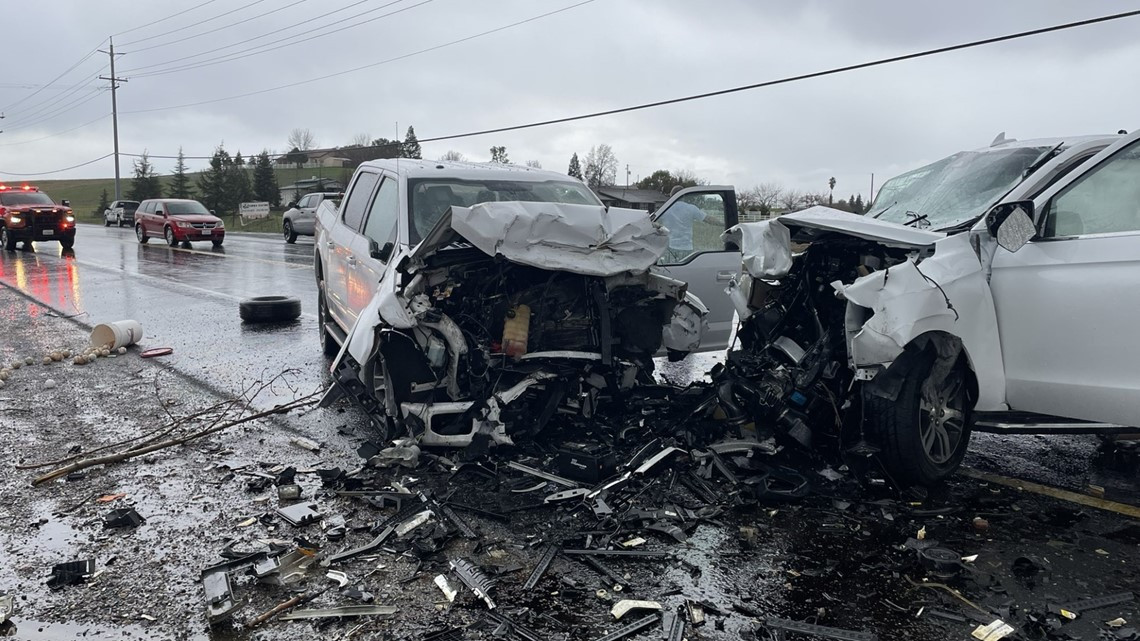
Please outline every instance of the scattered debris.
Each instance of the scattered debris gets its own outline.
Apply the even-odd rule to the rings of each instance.
[[[453,602],[458,593],[455,589],[451,587],[444,575],[440,574],[434,578],[434,583],[440,588],[448,602]]]
[[[53,566],[51,575],[47,582],[48,587],[54,591],[65,586],[84,583],[95,571],[95,562],[93,558],[85,560],[62,563]]]
[[[15,608],[15,593],[8,591],[0,591],[0,624],[5,624],[14,612]]]
[[[599,637],[594,641],[616,641],[636,634],[656,624],[662,618],[657,614],[653,614],[627,625],[601,637]]]
[[[302,437],[290,437],[289,442],[303,449],[314,452],[320,451],[320,444],[310,439]]]
[[[496,605],[489,595],[492,583],[478,567],[466,559],[456,559],[449,563],[450,567],[460,581],[478,597],[483,600],[489,609],[495,609]]]
[[[276,512],[282,519],[291,525],[297,527],[304,526],[316,522],[321,518],[321,514],[317,509],[316,503],[303,503],[279,508]]]
[[[104,528],[134,528],[146,521],[134,508],[119,508],[112,511],[105,516],[104,521]]]
[[[398,608],[392,606],[370,605],[351,605],[334,608],[324,609],[315,609],[294,611],[279,617],[281,621],[312,619],[350,617],[367,616],[392,616],[399,612]]]
[[[972,631],[971,635],[980,641],[998,641],[1014,633],[1015,629],[1000,619],[997,619],[987,625],[980,625]]]
[[[640,610],[652,610],[661,611],[663,608],[660,602],[644,600],[620,600],[611,609],[611,613],[615,620],[619,620],[631,611]]]
[[[764,624],[768,629],[794,632],[845,641],[876,641],[877,637],[874,633],[862,631],[854,631],[774,617],[768,617]]]

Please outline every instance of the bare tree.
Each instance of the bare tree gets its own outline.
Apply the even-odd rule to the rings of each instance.
[[[612,149],[608,144],[602,143],[590,149],[587,155],[584,172],[584,178],[587,184],[591,187],[611,186],[616,184],[618,161]]]
[[[779,183],[773,182],[767,182],[756,185],[753,189],[757,202],[762,209],[766,207],[769,211],[775,208],[778,203],[783,192],[783,188]]]
[[[356,133],[351,139],[349,145],[360,147],[365,147],[369,146],[372,140],[370,134],[366,133]]]
[[[695,186],[708,184],[707,180],[698,177],[694,171],[686,169],[678,169],[671,172],[677,184],[685,186]]]
[[[525,160],[525,166],[538,169],[541,169],[542,167],[541,163],[537,160]]]
[[[315,137],[309,129],[295,128],[290,133],[287,142],[287,146],[291,149],[296,149],[302,151],[314,149],[316,145]]]
[[[783,209],[787,211],[793,211],[801,207],[803,199],[803,194],[797,190],[789,189],[781,192],[778,198],[778,202]]]
[[[449,150],[437,159],[443,161],[463,162],[467,161],[466,156],[460,152],[453,150]]]

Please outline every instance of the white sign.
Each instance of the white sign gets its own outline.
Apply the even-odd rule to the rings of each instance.
[[[269,216],[270,206],[268,202],[247,202],[239,204],[239,211],[242,218],[247,220],[266,218]]]

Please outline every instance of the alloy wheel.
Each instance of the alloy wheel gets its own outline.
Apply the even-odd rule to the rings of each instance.
[[[954,456],[965,431],[965,389],[962,376],[952,372],[932,393],[933,398],[928,398],[927,394],[923,394],[919,404],[920,414],[920,436],[923,448],[931,461],[937,464],[944,464]]]

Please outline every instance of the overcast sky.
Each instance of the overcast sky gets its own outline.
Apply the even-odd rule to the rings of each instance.
[[[207,155],[222,141],[230,152],[284,151],[291,128],[310,128],[321,147],[347,144],[358,133],[392,138],[412,124],[421,139],[608,109],[793,75],[1069,21],[1140,8],[1140,1],[1081,3],[1055,0],[926,2],[903,0],[800,2],[741,0],[597,0],[539,20],[355,72],[250,97],[171,109],[148,111],[272,88],[415,53],[575,4],[581,0],[340,0],[99,0],[6,2],[5,73],[0,85],[0,171],[37,173],[81,163],[111,152],[110,94],[98,89],[108,56],[95,53],[41,92],[33,94],[115,33],[118,75],[130,79],[118,93],[121,151],[133,153]],[[659,168],[690,170],[708,181],[747,187],[767,180],[821,192],[834,175],[837,196],[868,191],[872,171],[877,181],[957,151],[987,145],[1001,130],[1018,139],[1110,132],[1140,126],[1140,85],[1135,80],[1140,51],[1140,17],[803,82],[609,117],[422,145],[425,159],[456,149],[472,160],[488,160],[491,145],[505,145],[512,161],[538,160],[544,168],[565,172],[572,152],[584,158],[591,145],[609,143],[633,182]],[[112,176],[113,162],[108,159],[46,178]],[[245,51],[241,60],[148,76],[173,66],[197,63]],[[159,160],[158,170],[169,173],[174,161]]]

